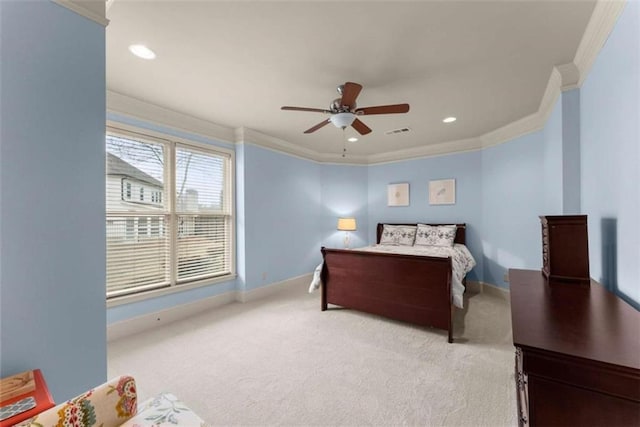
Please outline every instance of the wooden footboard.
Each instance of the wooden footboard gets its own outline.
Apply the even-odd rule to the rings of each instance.
[[[430,326],[448,331],[448,341],[452,342],[452,321],[453,309],[451,291],[451,283],[452,267],[450,258],[431,257],[357,251],[353,250],[331,249],[322,247],[324,266],[322,272],[322,311],[326,310],[328,303],[418,325]]]

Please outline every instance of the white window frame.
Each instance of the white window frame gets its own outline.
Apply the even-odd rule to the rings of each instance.
[[[236,220],[235,203],[235,151],[216,145],[203,143],[163,133],[116,122],[107,121],[106,134],[115,135],[136,140],[162,144],[167,146],[169,163],[165,169],[164,173],[166,177],[172,177],[175,169],[175,150],[177,145],[183,145],[201,151],[228,156],[229,160],[225,178],[225,190],[229,196],[230,211],[229,240],[230,244],[229,251],[230,273],[225,275],[187,282],[177,282],[176,277],[177,267],[173,266],[178,232],[177,227],[171,227],[170,246],[172,265],[172,271],[170,275],[170,285],[162,288],[135,291],[129,294],[107,297],[107,307],[111,307],[149,299],[190,289],[231,281],[237,277],[236,266],[236,239],[235,224]],[[175,223],[177,216],[175,202],[175,195],[168,191],[167,199],[170,223]]]

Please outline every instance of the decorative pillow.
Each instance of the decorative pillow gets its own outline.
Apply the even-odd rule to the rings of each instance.
[[[415,245],[435,246],[453,247],[454,241],[456,235],[457,227],[454,225],[432,226],[424,224],[418,224],[415,241]]]
[[[382,245],[388,245],[413,246],[416,234],[416,226],[397,226],[384,224],[379,244]]]

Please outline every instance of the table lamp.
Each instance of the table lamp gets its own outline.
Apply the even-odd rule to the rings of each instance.
[[[349,247],[349,231],[356,231],[356,222],[355,218],[339,218],[338,220],[337,229],[340,231],[345,231],[344,243],[344,247],[348,249]]]

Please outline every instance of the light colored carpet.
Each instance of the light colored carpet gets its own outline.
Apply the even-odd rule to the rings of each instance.
[[[136,377],[141,400],[166,390],[174,393],[204,419],[214,425],[386,425],[517,426],[514,375],[514,349],[512,345],[509,304],[505,299],[485,293],[465,296],[466,309],[456,313],[454,344],[447,344],[446,332],[413,326],[345,309],[320,310],[319,293],[308,295],[305,289],[292,289],[252,303],[236,303],[143,333],[109,343],[108,370],[110,378],[128,372]]]

